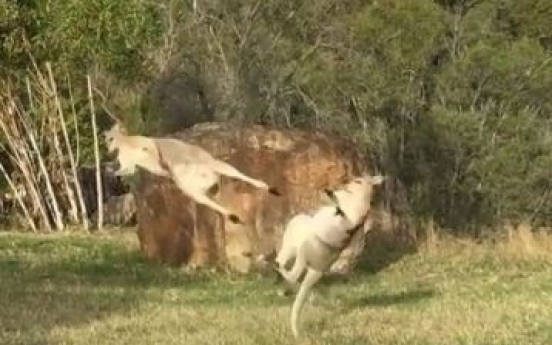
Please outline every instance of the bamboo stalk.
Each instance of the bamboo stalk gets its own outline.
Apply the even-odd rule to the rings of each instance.
[[[32,90],[29,78],[27,75],[25,78],[25,80],[29,102],[31,109],[34,110],[35,108],[34,103]]]
[[[29,157],[34,151],[36,158],[38,167],[37,168],[38,171],[34,174],[30,174],[31,179],[35,179],[35,175],[44,177],[44,183],[46,186],[45,198],[47,196],[50,201],[49,205],[54,217],[54,222],[58,231],[62,231],[64,228],[63,218],[59,208],[59,204],[54,191],[50,176],[46,167],[45,161],[38,144],[36,138],[38,134],[32,126],[33,122],[24,111],[21,111],[15,106],[19,121],[25,131],[26,137],[31,144],[30,148],[27,144],[27,140],[21,140],[26,148],[23,152],[29,162],[33,161]],[[18,132],[19,140],[23,137],[22,133]],[[40,74],[39,79],[43,80]]]
[[[67,195],[67,198],[69,202],[70,208],[71,219],[74,224],[78,224],[79,220],[78,209],[74,193],[69,183],[68,177],[63,164],[63,151],[62,151],[58,135],[54,130],[53,135],[54,145],[57,155],[60,169],[59,169]]]
[[[36,202],[43,207],[44,215],[44,221],[48,226],[49,231],[53,230],[50,225],[50,221],[46,209],[46,198],[43,192],[38,193],[38,190],[43,190],[40,187],[40,179],[43,175],[48,184],[48,174],[44,175],[42,170],[40,168],[40,150],[31,148],[28,138],[36,138],[38,134],[31,124],[33,124],[31,118],[27,115],[25,111],[21,111],[15,104],[14,98],[10,96],[14,111],[12,113],[12,121],[11,122],[13,130],[12,136],[16,138],[12,141],[18,144],[12,144],[12,146],[16,151],[21,162],[22,171],[28,178],[33,189],[36,190]],[[15,114],[17,114],[18,121],[22,126],[24,130],[27,134],[24,137],[17,124]],[[33,160],[33,151],[37,152],[36,157],[37,157],[38,163]],[[35,147],[40,147],[35,141]],[[51,203],[49,208],[54,207]]]
[[[17,189],[13,183],[12,180],[2,164],[0,162],[0,169],[5,178],[13,192],[16,199],[23,212],[26,219],[29,224],[29,225],[34,233],[38,232],[37,227],[21,197],[18,190]]]
[[[46,66],[49,76],[51,87],[54,93],[58,116],[59,116],[62,131],[73,177],[74,187],[79,201],[83,225],[86,231],[88,231],[89,227],[87,214],[83,199],[82,192],[77,174],[77,170],[73,153],[67,130],[67,128],[57,90],[57,86],[54,79],[50,63],[47,63]],[[73,191],[68,185],[65,173],[64,172],[64,177],[71,205],[73,217],[75,222],[78,222],[78,211]]]
[[[50,177],[45,164],[34,134],[32,130],[25,124],[25,121],[22,121],[27,131],[27,135],[31,143],[33,151],[36,153],[38,164],[40,170],[45,179],[46,190],[49,197],[51,203],[52,211],[54,214],[54,220],[56,227],[58,231],[62,231],[64,229],[64,225],[62,215],[60,211],[58,202],[54,192]]]
[[[33,93],[29,76],[26,76],[25,78],[27,90],[27,93],[31,110],[31,111],[35,111],[36,110],[35,103],[35,98]],[[25,142],[26,153],[30,152],[31,151],[27,142],[25,140],[24,144]],[[40,138],[40,142],[42,142],[42,138]],[[42,122],[45,122],[42,120],[41,118]],[[32,164],[32,163],[33,162],[29,163]]]
[[[6,120],[3,116],[0,120],[0,127],[4,133],[9,145],[12,149],[13,154],[9,156],[18,167],[22,173],[27,185],[27,187],[30,192],[33,201],[36,207],[38,208],[48,232],[53,230],[51,226],[45,206],[38,192],[38,183],[33,174],[29,170],[30,163],[28,155],[25,155],[26,159],[21,158],[21,151],[7,125]],[[17,109],[16,108],[13,102],[9,107],[7,114],[8,116],[13,118]]]
[[[88,92],[91,111],[93,132],[94,148],[96,171],[96,184],[97,192],[98,214],[98,218],[97,222],[98,226],[98,230],[101,230],[103,226],[103,193],[101,171],[99,149],[98,137],[97,128],[96,117],[93,98],[92,88],[90,75],[87,75]]]
[[[80,160],[80,134],[79,132],[77,116],[75,106],[74,97],[73,97],[71,81],[70,76],[68,76],[68,87],[71,107],[73,118],[75,129],[75,135],[76,145],[75,162],[76,166],[79,166]]]
[[[80,137],[78,125],[78,120],[71,86],[70,77],[68,77],[68,86],[71,108],[71,112],[72,112],[75,131],[75,139],[76,151],[75,156],[72,160],[75,167],[73,170],[74,180],[82,216],[83,226],[88,233],[90,230],[90,225],[88,217],[88,212],[78,173],[77,167],[79,166],[80,158]],[[71,155],[73,155],[72,148],[71,149]],[[67,132],[66,127],[64,132]]]
[[[29,172],[28,167],[23,160],[17,158],[17,156],[13,154],[10,154],[9,157],[14,162],[21,172],[25,181],[27,186],[27,190],[30,191],[31,198],[35,207],[38,208],[44,223],[48,231],[51,232],[52,230],[47,214],[45,206],[42,201],[38,192],[36,181],[32,178],[32,174]],[[5,149],[4,145],[1,146]]]

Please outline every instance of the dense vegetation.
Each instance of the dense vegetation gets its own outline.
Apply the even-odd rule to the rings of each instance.
[[[439,0],[319,1],[199,0],[191,1],[100,0],[94,1],[0,0],[0,78],[20,86],[34,59],[40,65],[50,60],[61,82],[71,79],[78,108],[87,108],[85,74],[92,73],[108,108],[127,122],[135,131],[147,134],[168,132],[203,121],[216,120],[321,130],[351,137],[367,150],[378,168],[399,178],[407,188],[410,203],[419,219],[434,219],[442,226],[466,230],[509,220],[525,220],[539,226],[552,223],[552,4],[551,0]]]

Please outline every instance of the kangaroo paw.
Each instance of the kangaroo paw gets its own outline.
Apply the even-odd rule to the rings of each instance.
[[[275,262],[275,261],[277,254],[276,250],[273,250],[273,251],[266,255],[265,255],[264,259],[268,262],[276,263]]]
[[[281,193],[274,187],[270,187],[268,191],[269,191],[269,193],[274,195],[277,196],[281,196]]]
[[[239,224],[244,224],[242,220],[236,215],[234,214],[230,214],[228,217],[228,218],[232,223]]]

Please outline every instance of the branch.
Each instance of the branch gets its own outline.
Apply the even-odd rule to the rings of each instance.
[[[103,226],[103,194],[102,181],[100,161],[99,146],[98,139],[98,132],[96,120],[96,116],[93,97],[92,86],[90,75],[87,75],[88,97],[89,95],[90,108],[92,120],[93,133],[94,147],[95,163],[96,167],[96,180],[97,196],[98,218],[97,222],[98,226],[98,230],[101,230]]]

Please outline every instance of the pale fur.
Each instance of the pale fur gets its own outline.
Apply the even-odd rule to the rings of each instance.
[[[168,177],[169,173],[161,165],[159,156],[154,139],[148,137],[136,135],[127,135],[125,130],[117,124],[103,134],[106,143],[108,154],[116,154],[116,158],[120,167],[115,171],[115,175],[122,176],[131,175],[135,173],[137,165],[152,173],[158,175]]]
[[[280,250],[275,260],[279,271],[286,281],[293,286],[297,286],[301,275],[306,269],[307,273],[301,284],[292,308],[291,321],[292,332],[295,337],[299,336],[298,328],[299,316],[307,296],[312,288],[337,259],[353,235],[355,230],[364,225],[364,231],[367,231],[370,223],[368,217],[373,191],[373,187],[382,183],[384,179],[381,175],[375,176],[364,175],[354,179],[338,191],[326,191],[337,204],[333,206],[322,206],[312,215],[298,214],[289,221],[285,229]],[[289,271],[285,268],[286,264],[295,258],[293,266]],[[336,213],[336,207],[342,211]]]
[[[172,178],[176,185],[183,193],[199,203],[205,205],[227,217],[234,223],[242,222],[235,214],[228,209],[213,201],[208,195],[211,190],[220,183],[220,176],[224,175],[231,178],[238,179],[276,195],[280,194],[262,180],[252,178],[244,174],[229,164],[215,158],[201,147],[170,138],[157,138],[141,136],[128,136],[117,125],[105,133],[105,137],[109,152],[118,151],[117,158],[121,166],[115,174],[124,175],[133,174],[137,165],[155,174]]]

